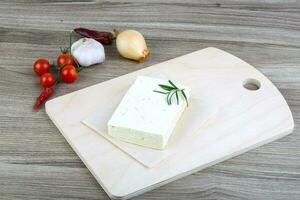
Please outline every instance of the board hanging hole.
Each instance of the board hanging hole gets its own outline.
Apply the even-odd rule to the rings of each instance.
[[[251,79],[246,79],[243,84],[243,87],[247,89],[247,90],[251,90],[254,91],[260,89],[261,85],[261,84],[258,80],[250,78]]]

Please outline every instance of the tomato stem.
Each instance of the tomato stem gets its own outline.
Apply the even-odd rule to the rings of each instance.
[[[71,53],[72,39],[73,30],[71,30],[69,36],[69,45],[70,55]]]

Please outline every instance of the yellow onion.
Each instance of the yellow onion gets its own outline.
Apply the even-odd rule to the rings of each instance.
[[[122,56],[129,59],[141,62],[148,56],[150,52],[143,36],[140,32],[133,30],[117,31],[119,30],[114,29],[113,31],[115,32],[116,36],[116,46],[119,53]]]

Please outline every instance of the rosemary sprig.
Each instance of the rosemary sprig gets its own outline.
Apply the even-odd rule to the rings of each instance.
[[[168,81],[170,85],[159,84],[158,86],[165,91],[152,90],[155,92],[167,95],[166,98],[167,104],[170,105],[172,104],[172,98],[175,94],[177,105],[179,104],[179,94],[181,94],[185,100],[188,107],[188,102],[187,97],[184,91],[184,89],[180,89],[170,80],[168,80]]]

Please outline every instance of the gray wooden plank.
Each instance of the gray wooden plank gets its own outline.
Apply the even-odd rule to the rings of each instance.
[[[140,0],[136,1],[87,1],[1,0],[0,5],[0,179],[0,199],[109,199],[49,119],[43,110],[37,113],[31,113],[31,106],[40,89],[32,72],[32,62],[39,57],[47,57],[53,61],[59,53],[59,47],[68,44],[68,33],[73,27],[81,26],[102,30],[110,30],[114,28],[131,28],[139,30],[144,33],[152,53],[144,63],[139,64],[119,58],[114,45],[106,48],[107,59],[105,63],[90,68],[81,73],[77,83],[70,85],[61,85],[53,96],[57,96],[70,92],[119,76],[186,53],[210,46],[221,48],[238,56],[255,66],[274,82],[286,99],[292,110],[296,126],[294,133],[284,138],[154,190],[134,199],[300,199],[300,139],[298,126],[300,122],[300,19],[300,2],[292,0],[284,1],[267,0],[225,1],[195,1],[191,0],[151,1]]]

